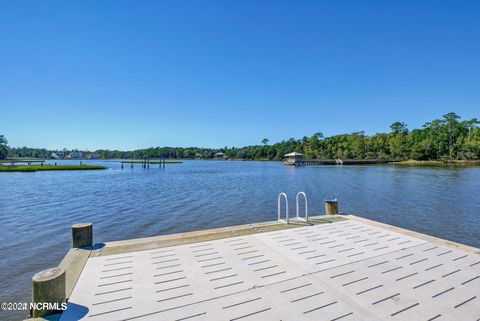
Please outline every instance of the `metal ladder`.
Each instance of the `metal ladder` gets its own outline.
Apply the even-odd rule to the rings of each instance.
[[[289,224],[289,213],[288,198],[286,194],[287,193],[282,192],[278,194],[277,203],[277,211],[278,221],[288,224]],[[308,222],[308,203],[306,194],[303,192],[298,192],[296,196],[296,219]],[[299,200],[300,196],[303,196],[305,205],[305,216],[303,217],[300,216],[299,204]],[[282,203],[282,197],[285,201],[285,219],[283,219],[281,215]]]
[[[296,196],[296,218],[303,221],[308,222],[308,203],[306,194],[303,192],[298,192]],[[299,212],[299,196],[303,196],[305,205],[305,215],[304,217],[300,217]]]
[[[289,224],[289,213],[288,202],[288,198],[286,194],[282,192],[282,193],[279,194],[277,200],[277,205],[278,221],[285,222],[283,223]],[[281,218],[281,202],[282,196],[283,196],[285,200],[286,212],[285,210],[286,215],[286,219],[285,220]]]

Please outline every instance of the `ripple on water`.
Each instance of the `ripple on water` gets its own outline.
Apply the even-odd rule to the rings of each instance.
[[[245,162],[187,161],[178,165],[168,165],[164,171],[153,166],[147,171],[139,167],[120,169],[119,163],[105,163],[114,170],[76,172],[10,173],[0,175],[0,217],[3,227],[0,239],[1,261],[0,298],[15,301],[30,300],[30,278],[38,271],[58,264],[70,246],[70,225],[87,220],[94,223],[95,242],[117,240],[271,220],[276,219],[276,198],[279,192],[287,192],[293,216],[295,193],[302,190],[308,194],[310,214],[323,212],[323,199],[338,197],[342,211],[444,238],[480,247],[480,205],[478,201],[480,188],[480,168],[443,168],[376,166],[328,166],[293,168],[284,166],[278,162]],[[1,317],[7,320],[16,320],[26,315],[12,313]]]

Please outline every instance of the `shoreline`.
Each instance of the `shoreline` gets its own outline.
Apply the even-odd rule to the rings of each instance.
[[[407,160],[397,160],[387,163],[381,165],[422,166],[434,166],[445,167],[456,166],[460,167],[475,166],[480,166],[480,160],[419,160],[409,159]],[[131,164],[133,160],[129,159],[108,158],[106,159],[47,159],[17,158],[15,159],[0,159],[0,166],[9,166],[5,164],[16,163],[37,163],[53,161],[64,162],[76,161],[103,162],[117,162],[125,164]],[[250,162],[254,161],[263,162],[283,162],[283,160],[257,159],[244,159],[238,158],[220,159],[210,158],[212,159],[200,158],[168,158],[164,160],[154,159],[150,159],[150,164],[157,164],[165,162],[167,164],[178,164],[187,161],[241,161]],[[144,160],[140,159],[134,159],[133,164],[140,164],[144,163]],[[368,160],[370,159],[351,159],[356,161]],[[379,165],[381,164],[361,164],[364,165]],[[68,165],[59,165],[63,167]],[[344,164],[348,166],[352,164]],[[31,166],[37,166],[32,164]]]

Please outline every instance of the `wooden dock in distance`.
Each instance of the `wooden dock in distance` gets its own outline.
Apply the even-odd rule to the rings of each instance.
[[[72,249],[66,259],[68,308],[58,319],[63,320],[338,320],[477,320],[480,316],[480,250],[470,247],[349,215],[314,216],[310,223],[295,221],[288,225],[272,222],[107,243],[99,249]]]
[[[121,163],[126,164],[142,164],[146,162],[148,162],[151,164],[180,164],[184,162],[182,161],[173,159],[150,159],[146,160],[122,160]]]
[[[359,165],[380,164],[384,164],[397,162],[397,160],[391,159],[307,159],[304,154],[296,152],[292,152],[284,155],[284,165],[293,166],[307,166],[330,165]]]
[[[397,162],[396,160],[384,159],[301,159],[303,160],[287,161],[284,162],[285,165],[294,166],[310,166],[331,165],[364,165],[385,164]]]

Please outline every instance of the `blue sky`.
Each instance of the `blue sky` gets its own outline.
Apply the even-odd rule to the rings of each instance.
[[[292,137],[299,138],[320,131],[327,135],[364,130],[368,134],[388,130],[391,123],[398,120],[406,122],[411,129],[453,110],[465,118],[480,117],[480,1],[167,1],[12,1],[0,0],[0,133],[7,136],[11,146],[95,149],[129,149],[153,146],[194,146],[217,147],[256,144],[266,137],[272,142]]]

